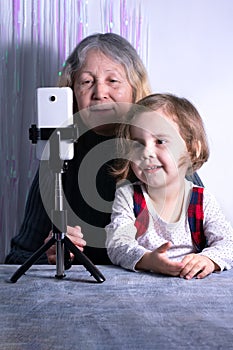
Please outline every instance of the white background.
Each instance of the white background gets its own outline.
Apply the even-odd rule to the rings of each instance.
[[[233,1],[229,0],[143,0],[142,5],[144,20],[148,22],[148,62],[144,62],[148,70],[153,92],[170,92],[189,99],[196,107],[203,118],[208,136],[211,155],[209,161],[198,172],[205,186],[215,195],[229,220],[233,223],[233,159],[232,155],[233,145],[233,40]],[[98,31],[98,21],[89,24],[89,33]]]

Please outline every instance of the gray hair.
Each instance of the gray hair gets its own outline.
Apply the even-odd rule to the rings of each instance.
[[[126,39],[115,33],[104,33],[106,34],[96,33],[85,38],[78,44],[66,61],[66,62],[58,82],[58,86],[70,86],[72,89],[76,73],[80,70],[86,58],[88,51],[93,49],[97,49],[105,55],[123,66],[125,70],[128,81],[132,88],[133,92],[133,103],[146,96],[151,92],[149,81],[146,70],[142,61],[134,48]]]

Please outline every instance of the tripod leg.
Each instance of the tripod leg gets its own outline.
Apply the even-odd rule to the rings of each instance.
[[[65,244],[68,248],[75,256],[80,263],[85,267],[96,280],[97,282],[101,283],[105,281],[105,277],[102,274],[93,263],[89,260],[87,256],[79,250],[67,236],[64,237],[64,242]]]
[[[10,282],[15,283],[40,257],[43,253],[47,251],[55,242],[56,241],[54,235],[49,241],[42,246],[28,259],[27,259],[25,263],[19,267],[15,273],[14,273],[10,279]]]

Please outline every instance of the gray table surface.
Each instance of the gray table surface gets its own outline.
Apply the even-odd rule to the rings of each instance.
[[[202,280],[195,279],[188,281],[180,278],[168,277],[147,273],[137,273],[128,271],[112,266],[97,266],[107,279],[103,284],[98,284],[82,266],[74,266],[66,273],[66,277],[61,280],[55,278],[55,266],[39,265],[34,265],[15,284],[5,282],[16,270],[18,266],[0,265],[0,313],[0,350],[47,350],[54,349],[58,350],[127,349],[170,349],[233,349],[233,270],[225,271],[220,274],[213,274]]]

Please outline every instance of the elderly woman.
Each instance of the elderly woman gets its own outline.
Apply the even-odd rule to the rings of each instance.
[[[121,107],[127,110],[127,104],[133,103],[150,93],[150,89],[146,70],[136,51],[127,40],[116,34],[108,33],[104,34],[95,34],[87,37],[80,42],[68,58],[57,85],[72,87],[74,94],[74,111],[79,130],[80,137],[74,147],[74,158],[69,162],[67,171],[63,175],[63,187],[67,204],[68,214],[68,221],[67,235],[94,263],[100,264],[110,263],[104,247],[105,237],[104,227],[110,222],[111,207],[115,191],[115,180],[110,173],[115,151],[115,142],[114,138],[116,124],[123,112]],[[32,184],[26,205],[25,216],[18,235],[12,239],[10,252],[6,258],[5,263],[23,264],[27,258],[41,246],[51,230],[50,211],[53,207],[53,189],[52,180],[48,170],[47,175],[39,176],[42,171],[38,171]],[[55,263],[55,250],[51,249],[36,263]],[[127,103],[124,107],[122,103]],[[42,168],[47,166],[42,164]]]
[[[114,198],[116,183],[111,174],[111,170],[115,153],[115,133],[117,125],[121,121],[131,104],[146,96],[151,92],[146,70],[136,51],[127,40],[116,34],[107,33],[90,35],[81,41],[68,58],[58,83],[60,87],[68,86],[72,88],[74,96],[74,105],[75,121],[78,126],[80,136],[74,146],[74,158],[69,162],[67,171],[63,175],[63,186],[68,217],[67,235],[78,248],[82,251],[96,264],[106,264],[110,263],[105,247],[105,232],[104,228],[110,221],[112,203]],[[51,233],[50,211],[53,207],[53,187],[48,167],[43,161],[40,168],[48,171],[38,171],[32,184],[27,201],[24,220],[18,234],[12,239],[10,252],[6,258],[5,263],[14,264],[22,264],[46,241]],[[55,247],[48,249],[47,255],[40,258],[36,263],[56,263]]]

